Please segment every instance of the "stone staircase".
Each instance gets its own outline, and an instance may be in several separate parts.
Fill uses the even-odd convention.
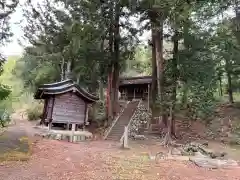
[[[106,136],[105,140],[109,140],[118,141],[120,140],[124,132],[124,127],[128,125],[130,120],[134,113],[139,103],[139,101],[130,101],[127,106],[124,110],[122,115],[119,117],[117,121],[111,129],[107,136]]]

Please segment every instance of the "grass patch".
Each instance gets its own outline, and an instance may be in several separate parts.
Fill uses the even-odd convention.
[[[1,155],[0,156],[0,161],[25,161],[29,160],[31,154],[29,152],[27,153],[14,150],[9,152],[8,152]]]
[[[30,121],[38,120],[42,114],[43,106],[43,104],[37,103],[33,104],[31,105],[33,106],[28,107],[26,111],[29,122]]]
[[[16,148],[12,149],[11,148],[6,151],[7,152],[0,153],[0,162],[3,161],[25,161],[29,160],[30,157],[32,153],[32,142],[29,138],[22,136],[24,137],[19,138],[19,143]],[[5,136],[4,138],[6,138]]]

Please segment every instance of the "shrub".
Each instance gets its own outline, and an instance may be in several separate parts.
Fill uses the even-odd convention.
[[[106,118],[105,110],[105,106],[104,102],[100,101],[97,101],[95,105],[93,106],[95,107],[91,107],[89,111],[89,116],[88,116],[90,121],[94,122],[92,123],[97,123],[98,127],[103,125]]]
[[[8,123],[10,122],[10,116],[9,112],[5,109],[1,110],[0,111],[0,127],[5,127],[7,124]]]
[[[43,105],[38,103],[37,103],[35,104],[34,104],[26,110],[27,116],[29,121],[38,120],[42,114]]]

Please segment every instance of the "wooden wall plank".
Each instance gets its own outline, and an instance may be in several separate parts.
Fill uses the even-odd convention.
[[[64,94],[55,96],[55,104],[53,110],[53,122],[64,123],[73,123],[82,124],[84,123],[85,115],[85,102],[73,93],[72,93],[69,92]]]

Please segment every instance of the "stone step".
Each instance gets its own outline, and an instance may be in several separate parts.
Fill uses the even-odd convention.
[[[124,127],[127,126],[130,120],[136,109],[139,102],[137,101],[134,101],[130,102],[124,111],[122,115],[123,116],[120,116],[118,120],[114,126],[106,139],[109,140],[120,140],[120,139],[122,136],[124,132]]]
[[[114,132],[110,134],[109,135],[109,136],[116,135],[122,135],[122,132]]]
[[[109,133],[122,133],[124,130],[124,128],[120,128],[118,129],[114,129]]]

